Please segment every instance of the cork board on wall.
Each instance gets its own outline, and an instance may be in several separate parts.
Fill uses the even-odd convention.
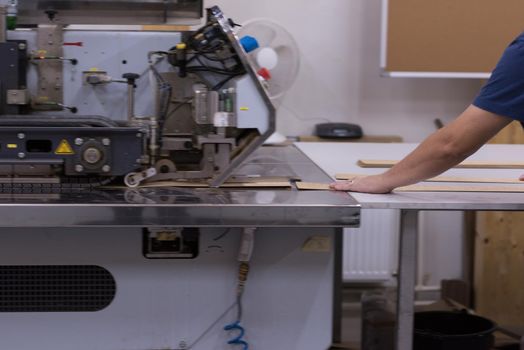
[[[492,71],[506,46],[519,34],[524,30],[524,0],[507,0],[503,1],[489,0],[387,0],[386,57],[385,70],[389,72],[445,72],[488,73]]]

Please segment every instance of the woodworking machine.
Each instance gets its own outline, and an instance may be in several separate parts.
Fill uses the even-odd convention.
[[[212,186],[217,186],[227,179],[235,168],[273,133],[275,125],[275,109],[267,91],[266,80],[256,72],[260,70],[247,53],[254,49],[252,37],[240,41],[235,32],[236,23],[225,17],[218,7],[208,9],[205,24],[197,30],[187,26],[171,26],[172,32],[156,31],[155,26],[118,26],[110,31],[83,27],[69,21],[90,22],[78,14],[96,8],[99,1],[84,9],[88,2],[56,1],[22,1],[18,2],[21,28],[0,34],[0,179],[2,186],[98,186],[119,178],[132,188],[145,181],[205,179]],[[199,1],[180,1],[179,6],[186,6]],[[7,12],[3,6],[2,23],[4,28]],[[133,46],[137,41],[148,45]]]

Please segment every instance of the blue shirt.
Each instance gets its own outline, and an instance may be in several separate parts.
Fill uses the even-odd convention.
[[[477,107],[490,112],[524,122],[524,33],[522,33],[508,46],[503,54],[486,85],[483,87],[473,103]]]

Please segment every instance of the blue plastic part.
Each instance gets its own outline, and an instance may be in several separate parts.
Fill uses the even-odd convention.
[[[247,35],[247,36],[242,37],[240,40],[240,42],[246,52],[248,53],[258,48],[259,46],[259,44],[256,38]]]

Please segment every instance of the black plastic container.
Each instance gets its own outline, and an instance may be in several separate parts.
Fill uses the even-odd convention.
[[[414,333],[414,350],[487,350],[491,349],[494,343],[494,338],[493,333],[496,329],[496,324],[488,319],[463,312],[432,311],[428,312],[419,312],[415,314]]]

